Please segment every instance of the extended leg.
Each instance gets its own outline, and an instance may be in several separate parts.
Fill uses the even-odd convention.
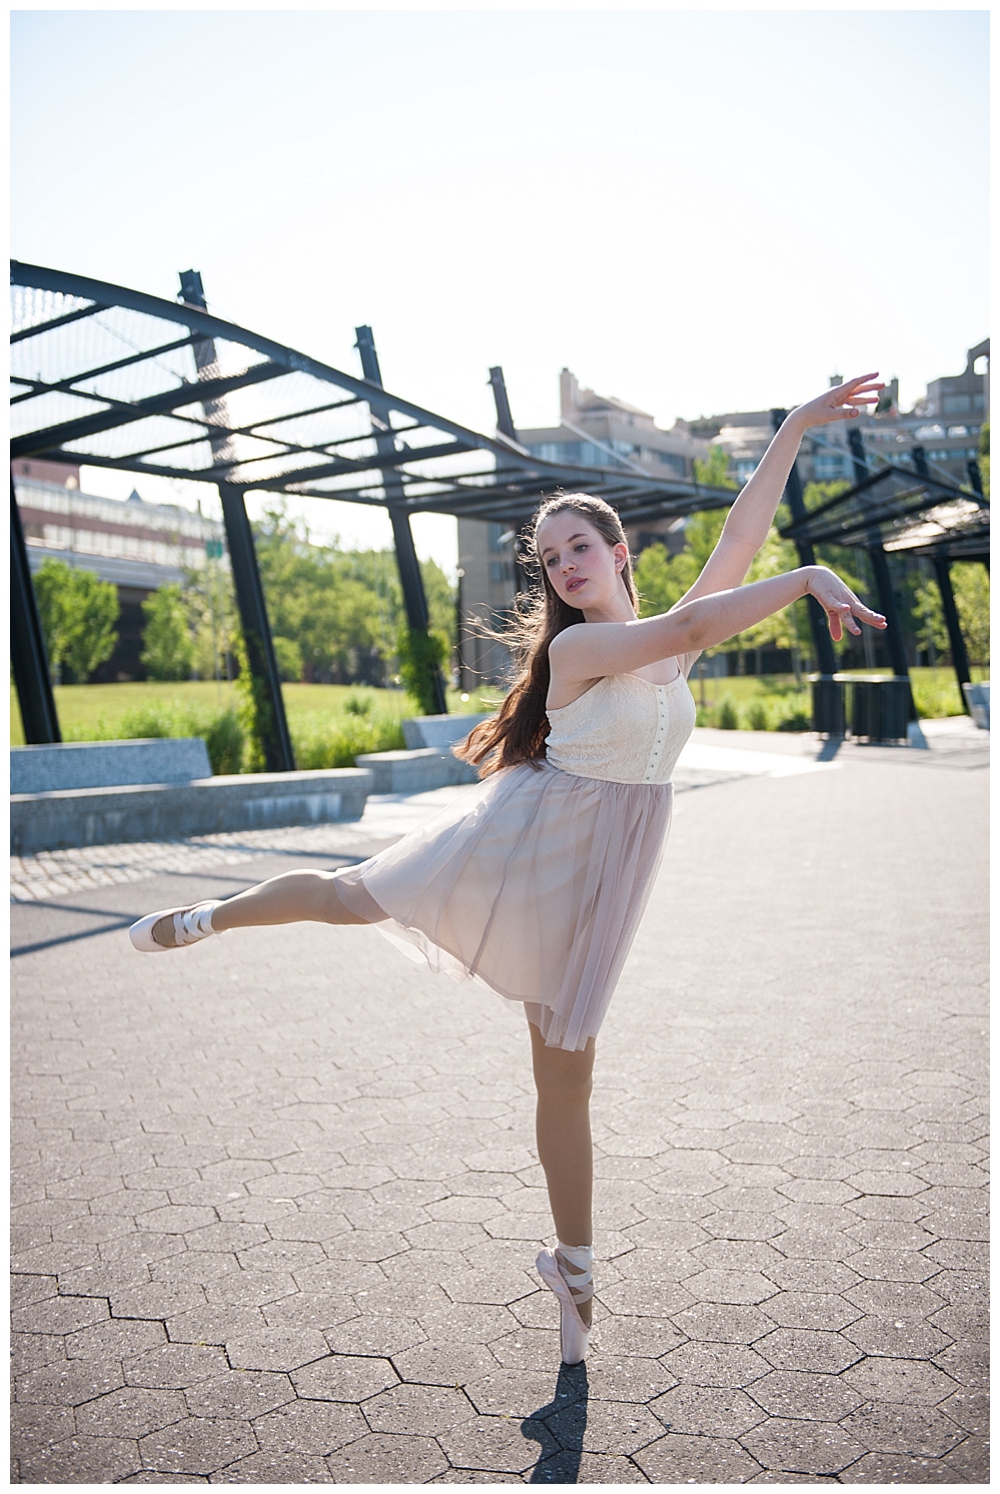
[[[529,1022],[537,1097],[536,1134],[539,1159],[545,1173],[557,1239],[567,1246],[592,1246],[593,1157],[589,1110],[595,1049],[593,1038],[580,1053],[546,1046],[539,1027]],[[591,1302],[578,1303],[579,1314],[588,1325],[591,1317]],[[569,1283],[576,1271],[568,1261],[559,1262]]]
[[[344,904],[337,891],[335,873],[321,871],[304,870],[285,873],[270,879],[224,901],[212,912],[211,929],[220,933],[234,928],[282,924],[301,921],[316,921],[334,924],[359,924],[371,921],[355,914]],[[166,916],[153,926],[153,939],[168,949],[174,945],[174,924],[171,916]]]

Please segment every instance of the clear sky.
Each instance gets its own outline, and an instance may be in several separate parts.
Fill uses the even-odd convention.
[[[493,430],[487,368],[501,362],[518,425],[556,423],[559,369],[566,364],[586,384],[649,409],[665,427],[678,416],[793,404],[825,388],[829,374],[877,369],[898,377],[907,407],[936,375],[961,371],[966,349],[986,335],[988,16],[981,11],[22,11],[13,13],[13,256],[174,298],[180,269],[200,268],[212,311],[355,373],[354,326],[372,324],[387,387],[473,428]],[[389,536],[380,516],[309,504],[312,524],[361,542]],[[453,521],[422,519],[418,546],[454,565]],[[95,476],[86,486],[124,496],[133,484]],[[166,496],[153,481],[141,481],[144,497]]]

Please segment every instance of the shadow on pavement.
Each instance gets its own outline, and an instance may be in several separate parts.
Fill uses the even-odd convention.
[[[586,1429],[589,1387],[585,1363],[574,1366],[561,1365],[552,1399],[522,1422],[521,1428],[523,1437],[539,1442],[539,1459],[532,1471],[528,1482],[569,1484],[578,1482]]]

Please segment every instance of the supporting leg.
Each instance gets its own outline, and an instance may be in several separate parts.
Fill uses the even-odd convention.
[[[537,1098],[536,1123],[537,1150],[546,1178],[555,1228],[559,1241],[568,1246],[592,1245],[593,1156],[589,1110],[595,1049],[593,1038],[581,1053],[547,1047],[537,1025],[529,1023]],[[592,1305],[589,1301],[579,1304],[580,1315],[589,1325]],[[567,1280],[571,1280],[575,1268],[561,1262]]]

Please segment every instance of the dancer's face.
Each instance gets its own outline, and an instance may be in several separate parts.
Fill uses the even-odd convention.
[[[612,546],[588,520],[574,510],[564,510],[542,521],[536,536],[539,559],[546,576],[559,597],[572,606],[584,610],[606,605],[616,597],[622,586],[621,573],[627,559],[627,547],[623,542]]]

